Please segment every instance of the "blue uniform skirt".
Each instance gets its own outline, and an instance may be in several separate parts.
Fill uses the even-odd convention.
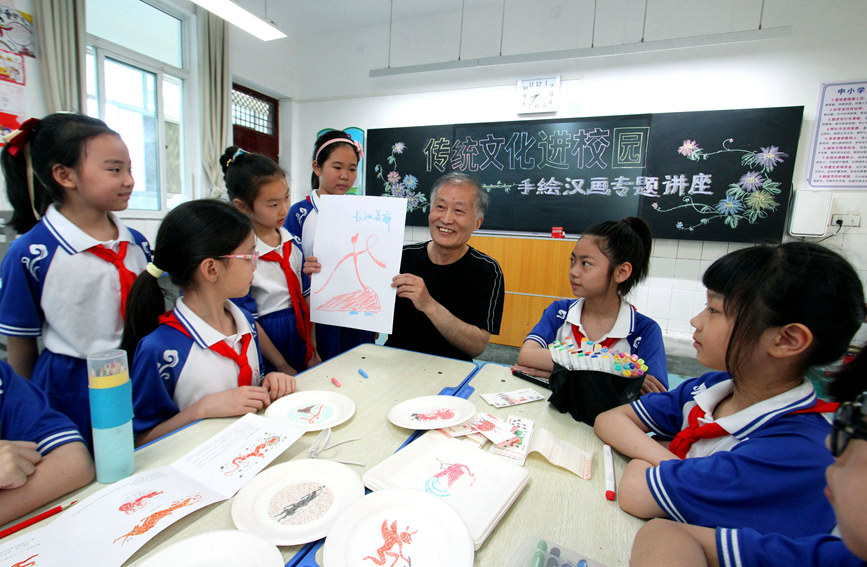
[[[85,440],[88,447],[92,451],[92,432],[89,399],[87,369],[86,359],[54,353],[44,348],[37,360],[30,380],[45,392],[52,408],[68,416],[73,422]]]
[[[305,369],[306,344],[297,331],[295,309],[289,308],[260,316],[257,320],[271,341],[286,360],[295,370],[299,372]],[[263,358],[264,367],[266,372],[275,371],[273,365]]]
[[[371,331],[354,329],[345,327],[327,325],[316,323],[315,328],[317,343],[317,351],[323,361],[330,359],[359,345],[362,344],[375,342],[375,333]]]

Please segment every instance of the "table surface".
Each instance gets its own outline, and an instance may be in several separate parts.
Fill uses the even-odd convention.
[[[438,394],[442,389],[459,387],[477,368],[473,363],[434,356],[372,344],[362,345],[299,374],[297,378],[298,391],[321,390],[335,391],[349,396],[356,404],[356,414],[346,422],[332,429],[331,443],[357,437],[361,440],[340,445],[321,457],[361,462],[364,466],[351,466],[360,475],[396,451],[413,432],[393,425],[386,418],[387,411],[397,403],[419,396]],[[136,473],[170,464],[234,422],[236,418],[217,418],[200,421],[139,449],[136,453]],[[125,562],[124,566],[135,566],[162,548],[200,533],[223,529],[235,529],[231,516],[232,498],[203,508],[179,520],[160,532]],[[308,458],[310,448],[319,432],[307,432],[269,466],[291,460]],[[31,516],[60,504],[83,499],[106,486],[95,482],[42,507],[27,516]],[[303,546],[281,546],[280,550],[286,562],[294,557]],[[14,538],[45,526],[56,517],[36,524],[9,537]],[[365,370],[369,378],[361,376],[359,369]],[[336,378],[341,386],[333,384],[331,378]],[[7,524],[15,525],[20,519]]]
[[[531,387],[547,398],[551,393],[542,387],[512,376],[508,366],[489,363],[483,365],[467,384],[475,389],[468,398],[480,412],[490,413],[505,420],[512,414],[534,420],[534,429],[544,428],[558,437],[592,454],[591,480],[585,480],[550,463],[538,453],[530,453],[525,464],[530,473],[530,482],[475,555],[474,566],[501,567],[526,539],[543,539],[610,567],[627,566],[635,534],[644,522],[622,511],[617,504],[606,499],[602,450],[603,444],[588,425],[576,421],[567,413],[561,413],[544,400],[505,408],[492,407],[481,398],[481,394],[510,391]],[[613,457],[618,481],[627,460],[615,452]],[[315,563],[322,566],[322,548],[315,552]],[[315,565],[310,560],[303,565]]]

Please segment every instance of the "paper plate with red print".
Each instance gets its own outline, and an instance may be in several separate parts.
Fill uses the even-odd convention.
[[[416,430],[428,430],[449,427],[465,422],[474,416],[476,412],[475,406],[469,401],[459,397],[439,395],[414,398],[400,403],[391,408],[387,415],[388,420],[400,427]]]
[[[355,403],[347,396],[336,392],[326,391],[304,391],[294,393],[280,398],[269,405],[265,412],[265,416],[287,422],[306,431],[317,431],[337,426],[351,418],[355,412]]]
[[[275,545],[254,534],[237,530],[219,530],[204,533],[179,541],[160,551],[143,562],[140,567],[234,567],[238,565],[255,565],[259,567],[281,567],[285,564],[281,554]]]
[[[331,528],[324,544],[323,557],[324,567],[369,567],[373,565],[393,565],[397,567],[472,567],[474,560],[473,541],[465,524],[457,512],[440,498],[419,490],[407,489],[387,489],[370,493],[347,508]]]

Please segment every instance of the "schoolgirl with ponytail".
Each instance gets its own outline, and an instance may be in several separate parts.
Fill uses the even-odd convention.
[[[279,165],[267,156],[242,150],[236,146],[230,146],[219,159],[229,196],[235,207],[251,220],[256,238],[256,249],[260,260],[249,295],[235,302],[252,313],[264,331],[264,337],[268,338],[284,363],[282,367],[272,364],[268,367],[293,375],[320,362],[315,346],[306,297],[309,292],[309,277],[302,273],[303,255],[300,247],[283,225],[288,213],[290,195],[285,173]],[[267,365],[271,356],[263,349]]]
[[[119,135],[98,119],[74,113],[56,113],[41,119],[30,119],[8,137],[0,157],[9,199],[14,211],[10,224],[23,236],[13,241],[0,266],[0,333],[8,336],[8,360],[17,374],[29,378],[46,393],[52,407],[70,417],[90,445],[91,427],[87,385],[86,355],[118,347],[124,322],[122,317],[129,286],[148,261],[151,251],[143,235],[125,226],[115,213],[126,209],[134,187],[129,151]],[[45,349],[39,354],[37,338],[42,337]]]
[[[263,373],[258,337],[259,329],[251,314],[230,301],[248,294],[258,259],[251,221],[227,202],[214,200],[196,200],[179,205],[165,216],[158,231],[154,259],[133,285],[128,301],[122,346],[130,353],[134,412],[133,427],[137,444],[143,444],[201,418],[235,416],[255,412],[268,406],[270,402],[295,391],[295,377],[279,372]],[[171,312],[164,313],[164,299],[158,279],[164,275],[184,291]]]
[[[571,254],[569,276],[572,291],[578,300],[557,300],[544,311],[542,318],[526,338],[519,353],[518,362],[513,368],[535,376],[548,376],[553,369],[553,363],[548,344],[571,337],[579,344],[583,337],[614,350],[642,358],[648,367],[641,393],[664,391],[668,388],[667,367],[661,329],[656,322],[638,312],[624,299],[629,291],[648,274],[652,240],[650,228],[644,220],[636,217],[628,217],[620,221],[607,221],[591,226],[582,233]]]

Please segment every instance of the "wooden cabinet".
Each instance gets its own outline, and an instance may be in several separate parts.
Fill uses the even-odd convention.
[[[557,299],[573,297],[568,277],[570,255],[575,245],[575,240],[540,238],[499,237],[474,235],[469,241],[470,245],[496,259],[500,265],[505,279],[505,302],[500,334],[491,337],[491,343],[520,347],[525,337],[539,320],[544,309]]]

